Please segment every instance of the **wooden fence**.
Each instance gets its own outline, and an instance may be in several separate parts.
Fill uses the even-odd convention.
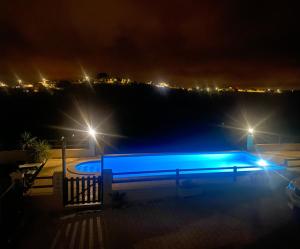
[[[81,205],[86,204],[84,205],[91,204],[93,205],[98,204],[102,204],[102,183],[101,176],[89,176],[87,177],[78,177],[64,178],[64,184],[63,188],[64,188],[63,194],[64,204],[65,206],[70,205]]]

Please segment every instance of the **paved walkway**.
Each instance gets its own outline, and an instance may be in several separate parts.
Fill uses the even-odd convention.
[[[49,176],[53,176],[54,172],[61,172],[62,170],[62,160],[60,159],[49,159],[38,176],[38,177]],[[95,160],[99,159],[99,157],[89,157],[85,158],[67,158],[66,162],[68,168],[72,168],[79,163],[84,161]],[[51,195],[53,192],[53,188],[33,188],[28,191],[29,196],[30,195]],[[52,185],[52,179],[37,179],[34,184],[35,186],[44,185]],[[76,174],[72,174],[71,172],[67,171],[67,176],[79,176]]]
[[[62,170],[62,160],[60,159],[49,159],[43,169],[39,175],[40,176],[46,176],[53,175],[54,172],[61,172]],[[81,162],[92,160],[99,160],[99,157],[87,157],[85,158],[67,158],[66,160],[67,166],[68,168],[72,168],[76,165]]]
[[[58,221],[56,232],[51,243],[50,249],[69,248],[74,249],[72,248],[85,249],[104,248],[102,224],[102,218],[100,213],[96,212],[91,213],[75,214],[67,216],[61,217]]]
[[[202,190],[192,196],[178,199],[174,197],[150,200],[136,203],[124,209],[115,209],[104,212],[104,228],[107,248],[129,248],[156,248],[191,248],[239,248],[252,245],[283,226],[294,227],[292,212],[288,208],[284,193],[285,181],[279,178],[281,182],[277,184],[265,181],[258,184],[237,184],[203,185]],[[160,192],[164,189],[151,189]]]
[[[100,249],[104,248],[103,233],[102,225],[103,227],[103,212],[95,210],[88,211],[68,210],[63,211],[58,209],[57,202],[50,196],[31,196],[26,198],[26,208],[25,217],[26,225],[19,236],[19,242],[12,248],[25,249],[63,249],[67,248],[72,249]]]

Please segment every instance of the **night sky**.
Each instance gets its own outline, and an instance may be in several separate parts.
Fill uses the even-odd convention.
[[[300,86],[300,6],[294,1],[249,1],[243,0],[211,1],[167,1],[145,0],[111,1],[91,0],[87,1],[69,0],[5,0],[1,2],[0,29],[0,80],[15,81],[17,75],[24,80],[39,80],[41,74],[49,79],[76,78],[81,75],[81,67],[90,75],[103,71],[125,76],[140,81],[166,81],[188,86],[198,84],[217,84],[278,86]]]

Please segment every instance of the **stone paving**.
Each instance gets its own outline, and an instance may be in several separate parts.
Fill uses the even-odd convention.
[[[104,228],[107,248],[228,248],[239,248],[250,245],[277,229],[286,224],[294,224],[291,211],[288,209],[283,190],[284,183],[282,182],[280,187],[277,185],[274,189],[262,185],[258,186],[228,185],[208,186],[197,196],[186,198],[175,198],[151,200],[136,204],[121,210],[115,209],[105,212],[104,217]]]
[[[70,212],[54,212],[55,208],[51,207],[52,204],[39,198],[31,201],[36,203],[35,204],[31,203],[31,213],[27,215],[27,226],[22,233],[17,244],[12,248],[33,249],[63,249],[67,248],[74,249],[100,249],[104,248],[102,225],[102,212],[96,211],[82,212],[68,213]],[[37,200],[39,203],[37,208],[36,204]]]

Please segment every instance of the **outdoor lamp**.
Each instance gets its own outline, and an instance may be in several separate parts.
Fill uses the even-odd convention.
[[[95,139],[96,135],[96,131],[91,127],[88,127],[88,134]]]
[[[254,149],[254,138],[253,133],[254,135],[254,129],[250,127],[251,128],[248,128],[247,142],[246,146],[248,151],[253,151]]]
[[[254,129],[250,127],[249,129],[248,127],[248,132],[249,134],[253,134],[254,133]]]

